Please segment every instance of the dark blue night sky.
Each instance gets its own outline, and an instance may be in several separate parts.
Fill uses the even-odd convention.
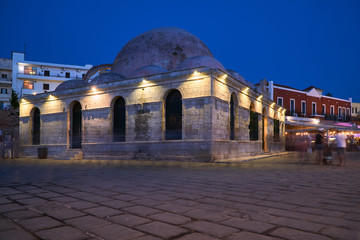
[[[83,65],[88,63],[95,65],[112,62],[119,51],[130,39],[152,28],[172,26],[182,28],[197,36],[207,45],[214,55],[225,67],[239,72],[247,80],[255,83],[264,78],[272,80],[276,83],[302,89],[312,85],[323,89],[325,93],[330,92],[334,97],[345,98],[352,97],[354,102],[360,102],[360,0],[304,0],[294,1],[290,0],[278,1],[255,0],[243,1],[170,1],[135,1],[81,1],[71,0],[54,1],[2,0],[1,4],[0,25],[1,33],[0,58],[11,58],[11,51],[23,52],[26,43],[26,60]]]

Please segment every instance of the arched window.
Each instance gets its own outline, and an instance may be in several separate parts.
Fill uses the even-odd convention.
[[[266,108],[263,108],[262,115],[262,149],[265,151],[267,151],[267,113]]]
[[[251,141],[255,141],[258,140],[258,114],[259,113],[255,112],[255,108],[253,103],[251,103],[250,108],[250,117],[249,130],[250,139]]]
[[[126,119],[126,114],[125,101],[122,97],[118,97],[115,102],[113,108],[113,141],[116,142],[124,142],[125,140]]]
[[[34,108],[32,116],[32,144],[35,145],[39,145],[40,143],[40,123],[40,112],[38,108]]]
[[[235,138],[235,102],[234,98],[237,96],[234,96],[234,93],[231,97],[230,102],[230,140],[234,140]]]
[[[76,101],[72,108],[72,113],[71,132],[72,136],[71,141],[72,139],[71,146],[73,148],[82,148],[82,108],[80,103]]]
[[[177,90],[173,90],[167,95],[165,103],[165,118],[166,140],[175,140],[182,139],[182,98],[181,93]]]
[[[274,135],[274,142],[276,142],[280,141],[280,121],[278,119],[274,119],[274,125],[273,123],[274,131],[273,129]]]

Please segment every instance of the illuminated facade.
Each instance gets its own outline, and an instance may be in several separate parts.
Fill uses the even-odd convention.
[[[31,61],[27,61],[23,58],[25,57],[24,53],[12,52],[12,88],[18,93],[20,97],[28,95],[40,94],[41,93],[54,91],[58,85],[65,81],[73,79],[81,79],[93,65],[80,66],[76,65],[61,64],[42,62]]]
[[[213,161],[269,152],[284,151],[284,129],[285,113],[284,109],[272,102],[264,80],[257,87],[246,81],[237,73],[231,70],[226,70],[213,56],[204,43],[186,31],[175,28],[161,28],[149,31],[129,41],[119,53],[111,67],[111,71],[102,73],[96,77],[88,80],[71,80],[59,85],[55,91],[26,97],[21,100],[20,113],[20,144],[22,157],[37,157],[37,148],[42,147],[48,148],[48,158],[69,159],[75,155],[85,159],[119,159]]]
[[[342,121],[345,122],[351,121],[351,98],[348,100],[327,96],[322,94],[323,90],[312,86],[305,89],[301,90],[286,86],[277,84],[270,82],[269,85],[269,90],[272,97],[273,95],[273,101],[287,109],[286,115],[289,116],[295,117],[316,118],[322,120]]]

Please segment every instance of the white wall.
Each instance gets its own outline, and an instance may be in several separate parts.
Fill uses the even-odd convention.
[[[39,62],[25,61],[23,53],[19,53],[13,52],[13,87],[20,97],[24,95],[37,94],[45,92],[54,91],[58,85],[65,81],[76,79],[82,80],[82,75],[87,73],[86,72],[93,66],[91,65],[80,66],[74,65],[57,64],[51,63]],[[36,67],[36,74],[29,75],[24,73],[25,66]],[[32,81],[35,89],[24,89],[23,87],[24,81]],[[44,90],[43,87],[44,84],[49,84],[49,90]],[[50,71],[49,76],[44,76],[46,70]],[[66,74],[68,71],[70,74],[70,78],[66,78]]]

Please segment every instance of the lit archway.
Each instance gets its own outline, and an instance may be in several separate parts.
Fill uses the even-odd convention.
[[[267,151],[267,119],[268,121],[267,117],[267,113],[266,108],[263,108],[262,113],[262,147],[263,151]]]
[[[165,106],[165,127],[166,137],[165,135],[166,140],[177,140],[182,139],[182,97],[181,93],[177,90],[173,90],[166,95]]]
[[[82,148],[82,108],[80,103],[79,102],[75,102],[72,107],[71,110],[71,131],[70,129],[71,137],[71,148]]]
[[[41,126],[40,117],[40,111],[38,108],[34,108],[32,111],[32,126],[31,124],[32,130],[31,129],[32,137],[32,145],[39,145],[40,143],[40,130]]]
[[[120,97],[118,97],[115,101],[113,105],[113,141],[116,142],[124,142],[125,140],[126,126],[126,111],[125,102],[124,98]]]
[[[230,101],[230,135],[230,140],[235,140],[235,124],[237,108],[237,97],[235,93],[234,92],[231,96]]]
[[[254,103],[251,103],[250,106],[250,113],[249,130],[250,140],[253,141],[257,141],[258,139],[258,114],[259,113],[255,112],[255,108]]]

